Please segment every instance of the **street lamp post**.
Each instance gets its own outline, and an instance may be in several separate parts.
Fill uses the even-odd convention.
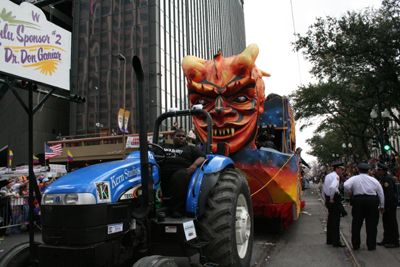
[[[352,145],[350,142],[347,147],[348,147],[348,151],[349,150],[349,148],[351,153]],[[352,161],[351,158],[350,161]]]
[[[348,160],[348,148],[346,152],[346,156],[345,159],[347,163]],[[343,152],[346,148],[346,144],[344,143],[342,144],[343,150]],[[345,153],[344,151],[343,153]]]
[[[123,74],[124,78],[123,79],[123,108],[124,112],[123,119],[123,126],[125,123],[125,117],[126,99],[126,59],[122,54],[118,54],[117,56],[116,54],[117,59],[124,61],[124,65]],[[125,135],[125,131],[123,131],[123,160],[125,157],[125,150],[126,144]],[[124,126],[123,127],[124,129]]]
[[[378,128],[379,138],[379,140],[381,151],[382,156],[385,156],[385,151],[383,146],[384,144],[383,134],[383,130],[382,117],[380,109],[380,105],[378,105],[378,112],[375,111],[375,109],[372,109],[370,116],[371,117],[374,124],[374,126]],[[378,120],[378,125],[376,125],[377,123],[377,118]],[[379,101],[378,102],[379,104]]]
[[[349,147],[350,149],[352,148],[352,144],[350,143],[349,142],[346,146],[346,143],[343,143],[342,145],[343,149],[346,149],[346,162],[350,161],[349,160]]]
[[[378,124],[379,130],[379,142],[381,145],[381,152],[383,157],[385,157],[385,153],[386,155],[383,145],[384,147],[384,140],[383,133],[384,135],[383,127],[382,116],[381,112],[380,93],[379,91],[383,91],[383,87],[382,86],[378,87],[377,86],[376,92],[377,104],[378,108],[378,112],[376,112],[373,108],[370,114],[371,118],[373,119],[374,123],[376,122],[376,118],[378,118],[378,120],[379,126]]]

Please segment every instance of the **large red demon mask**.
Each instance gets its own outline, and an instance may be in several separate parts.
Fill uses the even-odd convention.
[[[213,144],[212,151],[216,153],[217,145],[215,144],[222,142],[229,144],[230,153],[234,153],[246,145],[251,144],[255,149],[254,141],[257,129],[258,116],[264,112],[264,90],[265,86],[262,77],[271,75],[256,68],[255,61],[260,50],[256,44],[251,44],[240,55],[223,58],[221,54],[215,56],[214,60],[206,60],[191,56],[187,56],[183,59],[182,66],[183,70],[188,82],[187,86],[190,101],[192,105],[202,104],[205,111],[209,112],[213,121]],[[193,118],[199,138],[203,141],[206,140],[207,130],[207,125],[201,115]]]

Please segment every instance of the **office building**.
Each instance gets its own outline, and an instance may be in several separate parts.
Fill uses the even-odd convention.
[[[241,53],[245,48],[245,34],[243,4],[243,0],[173,0],[169,1],[161,0],[136,1],[132,0],[112,0],[92,1],[76,0],[74,10],[73,45],[71,78],[71,91],[86,97],[86,104],[71,104],[71,135],[84,135],[100,131],[96,125],[115,130],[118,134],[118,113],[124,102],[124,74],[126,83],[125,107],[130,113],[128,128],[130,133],[138,133],[137,95],[135,75],[132,66],[132,57],[137,54],[142,61],[145,77],[145,87],[148,98],[148,108],[149,128],[151,130],[156,117],[170,108],[184,109],[189,107],[184,76],[180,66],[184,56],[191,55],[211,60],[220,48],[225,57]],[[178,121],[184,129],[190,128],[189,121]],[[163,130],[168,130],[171,125],[165,125]],[[120,53],[125,60],[117,59]]]
[[[43,141],[53,141],[60,133],[67,138],[82,138],[102,135],[121,134],[118,128],[118,113],[125,101],[125,109],[130,111],[128,126],[129,133],[138,133],[138,121],[136,79],[132,66],[132,57],[137,54],[142,62],[145,78],[144,86],[146,91],[148,128],[152,132],[155,118],[170,108],[185,109],[190,107],[187,95],[185,80],[181,66],[182,60],[187,54],[210,60],[221,48],[224,58],[241,53],[246,47],[243,0],[76,0],[74,1],[36,1],[35,5],[39,6],[44,10],[48,20],[56,22],[60,26],[72,31],[72,45],[70,83],[70,92],[86,97],[86,103],[70,103],[69,119],[60,110],[56,111],[62,114],[47,120],[50,114],[40,117],[40,122],[50,122],[34,126],[34,154],[43,153]],[[6,135],[0,132],[0,148],[6,145],[27,147],[27,140],[19,140],[14,130]],[[192,127],[190,118],[177,121],[183,128],[188,130]],[[15,156],[15,164],[28,164],[28,157],[24,155],[24,159]],[[56,103],[63,100],[52,99],[51,104],[56,110],[62,107]],[[173,121],[168,121],[162,126],[162,131],[169,130]],[[12,109],[8,109],[5,114],[1,114],[3,121],[8,119]],[[13,96],[8,90],[6,98],[11,100]],[[50,103],[43,108],[49,108]]]

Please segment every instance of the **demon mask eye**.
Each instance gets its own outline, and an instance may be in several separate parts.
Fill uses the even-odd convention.
[[[210,103],[210,102],[204,99],[199,99],[196,103],[196,104],[200,104],[204,106]]]
[[[245,96],[241,95],[233,99],[234,102],[241,103],[247,102],[249,99]]]

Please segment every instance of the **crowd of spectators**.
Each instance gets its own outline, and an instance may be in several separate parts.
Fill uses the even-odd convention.
[[[0,181],[0,236],[15,234],[15,235],[20,234],[20,231],[25,231],[29,229],[29,179],[22,175],[23,176]],[[40,176],[36,179],[41,193],[42,194],[47,186],[53,181],[48,178],[44,178]],[[40,221],[40,207],[38,201],[34,200],[34,221]]]
[[[368,175],[375,177],[377,176],[376,171],[376,167],[378,161],[384,164],[389,167],[388,173],[394,178],[396,183],[400,183],[400,156],[395,156],[393,153],[385,157],[381,156],[377,158],[372,158],[366,161],[370,168]],[[345,167],[345,169],[341,178],[340,184],[340,188],[343,188],[343,183],[351,177],[359,174],[356,167],[357,163],[349,163]],[[315,176],[314,181],[317,183],[323,184],[325,176],[333,171],[330,165],[326,170],[320,172]],[[343,190],[340,191],[343,192]]]
[[[349,162],[346,166],[342,163],[337,163],[330,166],[326,167],[314,177],[314,182],[320,185],[320,191],[327,194],[327,184],[329,189],[336,188],[335,201],[329,203],[338,203],[333,210],[333,204],[329,204],[328,209],[330,214],[336,214],[336,221],[340,222],[340,217],[346,216],[347,213],[343,206],[352,205],[352,240],[353,250],[360,249],[360,230],[364,220],[366,225],[368,250],[375,250],[376,245],[383,246],[387,248],[395,248],[400,246],[399,243],[398,224],[396,218],[396,211],[400,201],[398,193],[400,173],[400,157],[396,155],[392,154],[375,158],[371,158],[359,164]],[[376,230],[379,220],[379,211],[382,215],[383,231],[383,240],[380,242],[376,242]],[[331,181],[332,174],[338,179],[339,183]],[[329,229],[329,215],[327,228]],[[380,201],[376,200],[378,195]]]

